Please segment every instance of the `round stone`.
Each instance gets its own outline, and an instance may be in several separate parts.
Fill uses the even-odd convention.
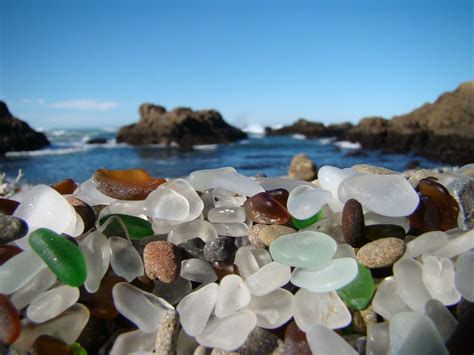
[[[179,249],[171,243],[164,241],[154,241],[156,242],[151,242],[146,245],[143,253],[145,273],[151,279],[158,279],[162,282],[167,283],[173,282],[179,274],[179,269],[181,261],[181,254]]]
[[[348,244],[355,248],[358,248],[365,244],[367,241],[365,234],[364,223],[364,217],[362,207],[358,201],[354,199],[349,199],[344,205],[342,216],[342,229],[344,238]]]
[[[392,265],[405,253],[405,243],[403,240],[396,238],[382,238],[369,243],[360,248],[357,254],[357,258],[359,262],[369,268],[374,268],[387,267]]]
[[[71,196],[66,196],[65,198],[69,203],[75,210],[77,214],[81,217],[84,223],[84,232],[91,230],[95,226],[96,216],[94,209],[83,201],[75,197]]]
[[[207,260],[211,262],[218,261],[226,261],[233,262],[234,256],[237,248],[234,242],[234,238],[222,236],[207,243],[203,248],[204,256]]]
[[[288,176],[291,178],[306,181],[311,181],[316,178],[317,174],[317,168],[313,161],[305,154],[296,154],[292,159],[288,173]]]
[[[273,241],[277,240],[280,236],[291,234],[297,232],[293,228],[285,226],[279,225],[264,225],[264,228],[261,228],[258,234],[259,239],[264,246],[270,246]]]
[[[260,239],[259,237],[260,231],[264,228],[268,226],[264,224],[254,224],[249,228],[249,232],[248,237],[251,244],[256,248],[261,248],[265,247],[265,245]]]
[[[27,226],[26,222],[19,218],[11,216],[0,214],[0,245],[9,243],[15,240],[19,239],[23,237],[27,234],[28,230],[28,226]]]

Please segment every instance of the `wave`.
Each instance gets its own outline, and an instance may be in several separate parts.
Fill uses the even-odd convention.
[[[361,144],[358,142],[342,141],[338,141],[333,143],[337,146],[340,148],[349,149],[361,149]]]
[[[47,149],[31,151],[23,151],[7,152],[5,157],[29,157],[46,156],[61,155],[72,154],[84,151],[90,149],[85,146],[80,147],[61,148],[57,149]]]
[[[200,145],[195,145],[194,144],[193,149],[200,150],[214,150],[218,148],[218,144],[204,144]]]
[[[290,136],[294,139],[301,140],[307,139],[306,138],[306,136],[302,134],[294,134]]]
[[[333,143],[336,139],[335,137],[329,137],[327,138],[322,138],[318,139],[319,143],[323,145],[325,145]]]
[[[247,133],[252,135],[256,135],[261,136],[265,135],[265,128],[263,125],[256,123],[252,124],[251,124],[244,128],[242,130]]]

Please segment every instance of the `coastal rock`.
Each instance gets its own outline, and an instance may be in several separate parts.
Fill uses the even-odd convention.
[[[36,150],[44,147],[50,144],[45,135],[32,129],[27,123],[13,116],[10,112],[5,102],[0,101],[0,156],[1,156],[10,151],[23,151]]]
[[[139,109],[140,115],[140,121],[137,123],[121,127],[117,135],[117,142],[123,142],[134,145],[151,144],[163,144],[168,145],[176,143],[183,147],[190,147],[201,144],[230,143],[247,137],[246,133],[226,123],[218,111],[212,110],[208,110],[194,111],[189,108],[177,108],[171,111],[166,111],[163,107],[150,104],[142,104]]]
[[[317,175],[317,168],[315,164],[307,155],[303,154],[296,154],[292,159],[288,173],[288,177],[296,179],[306,181],[311,181],[315,179]]]
[[[300,134],[306,137],[314,138],[325,137],[331,137],[342,138],[349,129],[354,126],[348,122],[333,124],[326,126],[323,123],[311,121],[303,118],[300,118],[292,124],[278,129],[273,129],[267,126],[265,130],[266,135],[272,136]]]

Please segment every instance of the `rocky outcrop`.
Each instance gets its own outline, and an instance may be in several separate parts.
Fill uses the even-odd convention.
[[[455,91],[443,94],[433,103],[429,103],[405,115],[396,116],[389,120],[378,117],[366,118],[347,132],[346,139],[360,142],[363,148],[370,149],[381,149],[387,152],[404,153],[410,152],[443,162],[461,165],[473,162],[474,152],[474,82],[472,81],[460,85]]]
[[[5,102],[0,101],[0,156],[3,156],[6,152],[13,151],[26,151],[39,149],[49,145],[49,141],[43,133],[37,132],[30,127],[27,123],[13,116],[10,112]]]
[[[155,144],[162,144],[169,145],[173,143],[177,143],[182,147],[189,148],[194,145],[205,144],[228,143],[243,139],[247,137],[246,133],[237,128],[230,125],[225,122],[219,112],[212,110],[208,110],[194,111],[189,108],[177,108],[171,111],[167,111],[164,107],[151,104],[142,104],[139,109],[140,119],[138,123],[122,127],[117,134],[117,142],[123,142],[134,145]]]
[[[354,125],[348,122],[339,124],[332,124],[326,127],[323,123],[310,121],[305,119],[299,119],[291,125],[283,127],[279,129],[273,129],[267,126],[265,131],[266,135],[271,136],[284,135],[301,134],[309,138],[332,137],[341,138],[345,133],[349,129]]]

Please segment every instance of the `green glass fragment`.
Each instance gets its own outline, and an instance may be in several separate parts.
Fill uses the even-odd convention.
[[[129,234],[130,238],[138,240],[143,238],[153,236],[154,232],[152,228],[152,224],[150,222],[139,217],[129,215],[121,214],[110,214],[100,219],[100,225],[103,225],[109,218],[113,217],[117,217],[121,219],[125,225]],[[125,234],[122,225],[116,220],[112,220],[103,232],[107,236],[116,236],[125,237]]]
[[[76,342],[71,345],[70,348],[74,355],[86,355],[88,354],[86,350],[80,344]]]
[[[65,284],[74,287],[79,287],[85,282],[87,274],[85,257],[79,247],[71,241],[49,229],[41,228],[32,232],[29,237],[29,243],[31,247],[40,257],[57,277],[61,281]]]
[[[291,217],[292,224],[298,229],[301,229],[309,226],[315,223],[320,220],[323,216],[323,210],[321,209],[320,211],[308,219],[302,220],[297,219],[292,216]]]
[[[372,276],[370,270],[363,265],[358,262],[358,273],[354,280],[347,285],[337,290],[338,295],[342,298],[349,307],[356,310],[362,310],[366,308],[371,300],[375,290],[374,281]]]

